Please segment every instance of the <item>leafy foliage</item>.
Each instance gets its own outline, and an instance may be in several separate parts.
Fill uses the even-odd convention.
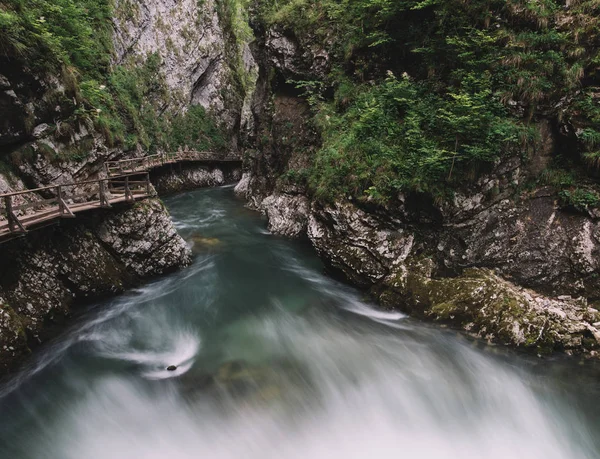
[[[324,142],[315,159],[310,182],[319,196],[333,197],[341,193],[384,201],[401,191],[448,192],[456,183],[477,177],[476,171],[492,164],[506,153],[527,155],[536,140],[530,121],[538,112],[551,113],[564,122],[576,124],[583,159],[597,167],[600,163],[600,108],[596,102],[600,80],[600,3],[595,0],[562,1],[558,0],[267,0],[258,4],[259,21],[270,27],[277,26],[303,40],[319,40],[332,50],[334,69],[325,81],[302,82],[320,121]],[[322,100],[329,87],[336,91],[332,102]],[[411,77],[394,78],[407,71]]]
[[[225,147],[223,132],[203,109],[193,108],[187,113],[176,115],[166,112],[164,104],[171,100],[159,68],[162,64],[158,55],[149,55],[141,65],[111,67],[113,0],[0,0],[0,57],[22,62],[38,73],[60,75],[72,99],[63,97],[59,103],[72,114],[56,126],[55,136],[66,141],[75,131],[74,127],[80,124],[95,128],[103,134],[110,146],[118,146],[128,150],[140,145],[151,152],[159,148],[175,149],[184,146],[221,149]],[[71,156],[76,159],[82,153],[78,151]],[[192,133],[185,136],[183,129]]]
[[[436,194],[443,193],[446,183],[460,180],[459,171],[476,168],[499,157],[502,152],[519,145],[522,137],[528,134],[525,128],[505,117],[505,108],[491,97],[489,74],[479,77],[471,75],[457,92],[443,97],[429,91],[426,85],[413,81],[406,75],[399,79],[390,73],[385,81],[374,87],[366,86],[359,88],[360,93],[341,116],[336,116],[333,104],[323,108],[319,119],[324,135],[324,144],[315,161],[311,182],[318,196],[329,198],[341,193],[384,200],[402,191],[411,190]]]
[[[0,4],[0,52],[5,55],[25,59],[40,70],[57,69],[63,65],[72,66],[85,73],[91,74],[97,77],[107,72],[110,63],[111,37],[111,4],[109,0],[3,0]]]

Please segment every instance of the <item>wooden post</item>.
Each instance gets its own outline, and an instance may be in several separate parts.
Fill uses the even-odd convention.
[[[152,193],[151,190],[150,174],[148,172],[146,175],[146,190],[147,196],[151,196]]]
[[[126,176],[125,181],[125,195],[126,201],[133,202],[134,200],[133,194],[131,192],[129,184],[129,176]]]
[[[25,228],[21,223],[16,216],[13,211],[12,204],[12,196],[5,196],[5,202],[7,218],[9,226],[10,233],[16,232],[16,228],[19,228],[23,234],[27,232]]]
[[[57,186],[57,194],[59,209],[59,213],[61,217],[70,218],[74,218],[75,216],[66,203],[63,198],[62,186]]]
[[[105,208],[109,208],[111,207],[110,202],[107,195],[107,181],[103,179],[99,180],[99,191],[100,203],[101,207]]]
[[[59,214],[62,215],[65,213],[65,204],[62,198],[62,187],[60,186],[59,185],[56,189],[57,198],[58,200],[59,210]]]

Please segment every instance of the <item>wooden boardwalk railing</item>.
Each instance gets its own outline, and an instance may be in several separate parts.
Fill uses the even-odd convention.
[[[124,202],[131,202],[151,196],[153,191],[148,172],[113,177],[74,183],[57,185],[0,195],[0,242],[27,233],[29,228],[42,226],[58,219],[65,218],[74,218],[75,214],[93,209],[108,208],[113,204]]]
[[[116,161],[110,161],[105,163],[106,174],[108,177],[139,172],[144,172],[154,168],[163,166],[169,164],[173,164],[181,162],[192,162],[196,161],[215,162],[223,163],[224,162],[242,162],[241,157],[234,155],[223,156],[212,152],[204,152],[187,150],[170,153],[157,154],[143,157]]]
[[[233,155],[222,156],[211,152],[203,152],[186,150],[172,153],[165,153],[118,161],[105,162],[106,177],[95,180],[50,186],[0,195],[0,243],[14,237],[26,234],[29,228],[42,226],[63,218],[74,218],[76,213],[101,208],[109,208],[113,203],[130,202],[148,197],[153,193],[149,177],[149,170],[169,164],[192,161],[219,162],[242,162],[241,157]],[[135,176],[144,176],[143,180],[134,180]]]

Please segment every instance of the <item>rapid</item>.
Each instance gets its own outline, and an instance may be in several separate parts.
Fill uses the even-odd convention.
[[[307,243],[286,240],[269,234],[261,217],[245,208],[229,187],[183,193],[165,200],[177,227],[194,251],[194,265],[117,298],[87,307],[62,336],[36,353],[25,368],[0,385],[0,459],[226,458],[458,458],[516,458],[573,459],[600,458],[600,367],[557,358],[544,360],[480,343],[457,333],[416,321],[396,312],[381,312],[357,291],[326,276],[318,259]]]

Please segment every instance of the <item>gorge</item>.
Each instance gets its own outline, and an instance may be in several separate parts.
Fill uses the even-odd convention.
[[[150,170],[151,198],[90,212],[0,244],[0,372],[7,375],[0,406],[12,419],[0,425],[1,457],[41,457],[17,431],[28,424],[50,457],[159,457],[173,447],[174,457],[195,457],[191,450],[240,457],[225,435],[237,435],[248,456],[275,456],[272,438],[286,439],[285,456],[389,455],[402,444],[416,457],[479,457],[493,449],[493,457],[597,457],[597,362],[600,345],[600,188],[598,183],[600,132],[600,5],[594,0],[419,1],[415,0],[13,0],[0,2],[0,194],[107,178],[107,163],[181,151],[212,152],[217,160],[204,164],[187,161]],[[117,418],[140,424],[157,439],[145,443],[130,429],[96,436],[72,426],[92,413],[100,413],[94,432]],[[34,395],[47,379],[60,402],[48,417],[20,413],[46,409],[42,396]],[[146,407],[154,396],[170,421],[184,432],[180,446],[167,428],[162,443],[158,411]],[[354,410],[379,429],[381,449],[352,422],[341,422]],[[64,437],[56,446],[41,426],[55,416],[63,421]],[[57,198],[45,190],[17,205]],[[252,418],[266,430],[256,438],[250,436]],[[204,438],[192,436],[208,422],[215,422]],[[430,437],[413,432],[417,424],[432,432]],[[322,427],[332,440],[313,440]],[[204,420],[189,412],[200,408],[210,414]],[[443,430],[457,419],[454,437]],[[430,382],[450,374],[447,386]],[[339,447],[348,431],[357,437]],[[205,448],[211,431],[215,449]]]

